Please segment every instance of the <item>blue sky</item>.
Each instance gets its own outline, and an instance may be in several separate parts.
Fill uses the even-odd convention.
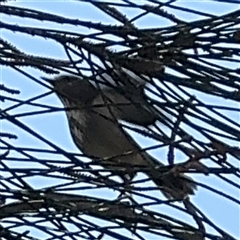
[[[193,199],[199,208],[214,222],[219,226],[234,236],[239,237],[239,227],[240,223],[239,206],[204,189],[199,188],[197,195]],[[110,17],[104,14],[89,4],[85,3],[62,1],[17,1],[8,3],[14,6],[30,8],[69,17],[75,19],[76,18],[87,21],[100,22],[108,24],[115,23]],[[71,140],[68,130],[64,113],[55,113],[53,114],[44,114],[28,117],[24,117],[19,119],[40,134],[54,143],[67,151],[75,152],[79,152]],[[52,41],[36,37],[31,38],[27,35],[1,30],[1,34],[3,38],[11,42],[21,50],[30,54],[63,59],[68,59],[61,47]],[[23,100],[26,100],[47,91],[45,87],[41,86],[9,68],[1,67],[1,79],[4,84],[15,89],[19,89],[21,93],[18,97]],[[233,4],[226,4],[217,2],[203,1],[179,1],[179,5],[201,11],[218,14],[224,14],[238,8]],[[4,131],[15,133],[19,138],[10,142],[16,146],[49,149],[49,146],[16,127],[8,123],[3,121],[1,126]],[[49,24],[49,22],[40,22],[1,15],[3,21],[14,24],[30,26],[37,26],[47,28],[53,28],[84,33],[92,31],[81,27],[73,27],[69,25],[65,25]],[[239,200],[239,191],[224,182],[218,178],[214,177],[198,176],[195,174],[194,179],[201,181],[217,189],[226,192]],[[165,20],[152,15],[136,21],[136,25],[143,27],[161,27],[170,23]],[[239,107],[237,103],[208,96],[197,92],[192,92],[204,102],[230,106]],[[59,179],[43,179],[39,177],[28,178],[29,183],[39,189],[52,185],[59,184]],[[50,105],[61,106],[59,100],[53,95],[37,100],[38,103]],[[171,13],[186,21],[197,20],[200,16],[171,10]],[[26,112],[40,109],[27,106],[22,106],[13,110],[9,113],[14,114]],[[179,218],[186,217],[186,221],[193,221],[185,216],[184,216],[167,207],[161,207],[160,211],[173,214],[178,214]],[[134,137],[144,146],[150,146],[153,142],[135,134]],[[34,69],[26,68],[27,72],[38,78],[47,75]],[[224,114],[229,115],[234,121],[239,122],[239,114],[235,113],[230,113],[225,111]],[[136,16],[136,10],[128,9],[128,10],[121,8],[127,16]],[[53,156],[49,154],[30,153],[39,158],[50,158]],[[115,194],[108,191],[101,190],[98,194],[102,196],[112,196]],[[151,153],[158,157],[160,157],[167,152],[157,150]],[[7,102],[1,103],[3,110],[15,103]],[[21,163],[12,162],[10,166],[22,168]],[[179,155],[179,161],[184,161],[183,156]],[[229,67],[238,67],[235,63]],[[13,152],[12,156],[21,156]],[[39,167],[36,163],[34,166]],[[235,160],[231,159],[232,163]]]

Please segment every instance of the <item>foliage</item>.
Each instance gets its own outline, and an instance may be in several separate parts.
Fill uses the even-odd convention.
[[[1,4],[0,9],[1,14],[42,22],[42,27],[34,27],[0,21],[1,29],[27,35],[33,41],[37,37],[60,44],[65,53],[66,59],[37,56],[22,50],[7,41],[4,37],[0,38],[1,65],[16,71],[36,84],[45,88],[46,92],[25,100],[20,98],[19,91],[8,86],[8,78],[0,87],[0,101],[10,104],[0,109],[1,121],[7,121],[48,146],[36,148],[18,145],[15,142],[20,136],[3,128],[0,134],[1,164],[1,239],[43,239],[34,233],[33,229],[45,234],[44,239],[176,239],[236,239],[226,230],[218,226],[192,201],[185,207],[176,200],[167,200],[159,195],[157,188],[145,184],[150,180],[145,178],[136,181],[133,189],[124,191],[132,192],[127,201],[115,198],[123,191],[123,184],[114,178],[106,178],[106,170],[98,168],[91,162],[85,160],[81,154],[69,152],[23,122],[22,118],[64,111],[65,109],[41,103],[41,99],[52,94],[51,87],[39,77],[31,74],[30,68],[47,75],[63,73],[74,74],[94,80],[102,74],[108,74],[115,79],[123,73],[123,68],[148,82],[149,100],[159,115],[159,122],[153,127],[141,128],[123,125],[129,129],[156,140],[158,144],[143,150],[166,149],[167,154],[161,156],[168,165],[159,170],[166,174],[170,171],[191,173],[194,180],[196,175],[208,177],[215,176],[217,180],[238,190],[240,173],[239,168],[240,151],[238,147],[240,138],[240,124],[229,115],[239,114],[240,90],[239,67],[230,67],[230,63],[238,65],[240,52],[238,44],[240,40],[239,21],[239,10],[219,16],[181,7],[174,1],[165,2],[150,0],[144,2],[126,0],[109,2],[108,1],[76,1],[78,7],[85,2],[111,17],[116,24],[105,24],[100,22],[88,21],[52,14],[32,9],[22,8],[9,3]],[[209,191],[216,196],[239,206],[239,199],[211,186],[200,181],[196,181],[198,187]],[[164,19],[168,20],[169,26],[150,27],[137,27],[137,21],[149,15],[159,18],[159,22]],[[58,179],[61,183],[38,188],[26,180],[37,176]],[[165,206],[195,219],[188,222],[179,218],[177,214],[165,214],[160,211]],[[48,28],[49,23],[58,25],[81,27],[85,29],[85,34],[77,31]],[[201,19],[192,21],[183,20],[173,13],[173,10],[195,15]],[[133,18],[124,14],[124,9],[140,10]],[[31,111],[11,113],[23,106],[31,107]],[[109,197],[95,197],[102,191],[109,191]],[[15,161],[22,164],[22,168],[17,168],[10,164]],[[186,159],[178,163],[179,152]],[[86,190],[92,190],[91,194],[86,194]],[[52,158],[41,154],[51,154]],[[207,101],[207,97],[211,97],[211,102]],[[106,78],[104,84],[109,84]]]

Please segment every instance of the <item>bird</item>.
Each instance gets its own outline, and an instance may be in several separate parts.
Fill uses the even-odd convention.
[[[59,75],[53,79],[44,78],[52,85],[53,89],[65,108],[67,108],[66,113],[70,132],[75,145],[80,149],[82,153],[91,156],[95,156],[92,159],[107,169],[119,176],[124,180],[128,179],[130,181],[135,177],[136,173],[133,167],[140,166],[140,171],[148,175],[167,198],[172,199],[182,200],[195,193],[196,186],[192,179],[184,174],[180,173],[178,175],[171,173],[164,174],[157,169],[165,165],[146,152],[142,151],[140,147],[119,123],[120,119],[121,120],[144,127],[153,124],[157,119],[157,115],[148,109],[150,106],[144,93],[144,88],[145,84],[142,84],[138,90],[129,95],[129,86],[111,87],[100,89],[93,85],[88,78],[72,75]]]

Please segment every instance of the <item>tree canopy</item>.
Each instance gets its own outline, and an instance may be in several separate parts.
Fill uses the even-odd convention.
[[[167,200],[145,175],[135,179],[131,190],[125,189],[121,181],[115,177],[108,177],[108,171],[101,168],[78,152],[71,152],[50,139],[46,133],[53,131],[47,125],[51,115],[68,111],[60,105],[56,106],[44,98],[54,96],[52,87],[40,77],[52,78],[61,73],[70,74],[83,78],[87,78],[96,83],[117,88],[128,83],[126,73],[141,81],[145,81],[148,101],[157,115],[158,120],[153,126],[139,127],[121,122],[122,127],[141,136],[155,141],[151,146],[143,147],[142,151],[154,150],[158,159],[167,164],[157,170],[165,174],[174,174],[185,173],[190,175],[198,187],[196,198],[202,188],[207,194],[201,200],[205,206],[212,201],[224,201],[239,208],[240,200],[235,195],[225,191],[226,187],[239,194],[240,127],[239,120],[240,87],[239,68],[240,43],[239,18],[240,10],[235,10],[225,14],[217,15],[181,6],[178,1],[160,1],[156,0],[140,1],[129,0],[109,1],[80,0],[73,3],[79,8],[84,4],[106,15],[112,22],[108,23],[71,17],[25,7],[20,7],[12,1],[1,1],[0,10],[1,16],[12,16],[14,21],[0,20],[0,27],[3,32],[0,39],[1,63],[2,68],[16,73],[15,78],[10,80],[7,74],[2,76],[0,100],[1,102],[0,115],[2,127],[0,133],[1,185],[1,229],[0,233],[1,239],[177,239],[185,240],[192,239],[232,240],[237,239],[228,230],[223,228],[206,213],[192,197],[183,203],[176,199]],[[31,41],[32,45],[39,44],[39,52],[45,51],[44,46],[57,45],[61,50],[62,58],[53,57],[50,48],[48,57],[28,51],[18,46],[17,38],[21,35],[27,36]],[[27,91],[30,97],[21,98],[21,90],[8,83],[21,80],[21,85],[30,83]],[[45,133],[31,127],[31,120],[43,122],[46,127]],[[148,26],[140,26],[139,21],[151,15],[156,22],[149,22]],[[21,134],[13,129],[18,129],[32,139],[31,145],[26,145]],[[7,33],[15,33],[16,39],[14,43],[9,41]],[[197,20],[182,19],[182,13],[194,16]],[[127,200],[117,198],[124,190],[129,196]],[[56,130],[60,139],[62,129]],[[234,6],[238,1],[227,1]],[[219,216],[224,207],[219,205]],[[223,4],[224,0],[211,2]],[[130,93],[134,94],[134,90],[130,88]],[[114,82],[109,82],[109,75]],[[216,182],[213,187],[211,181]]]

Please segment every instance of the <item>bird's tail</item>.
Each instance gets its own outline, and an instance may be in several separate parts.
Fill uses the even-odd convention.
[[[166,165],[166,169],[164,169],[164,164],[153,158],[153,157],[146,153],[145,152],[143,156],[149,163],[150,167],[146,168],[143,172],[148,175],[153,182],[157,185],[165,196],[169,199],[177,199],[181,200],[185,199],[188,195],[193,195],[195,190],[198,188],[191,178],[182,173],[172,172],[174,171],[167,171],[170,170]]]

